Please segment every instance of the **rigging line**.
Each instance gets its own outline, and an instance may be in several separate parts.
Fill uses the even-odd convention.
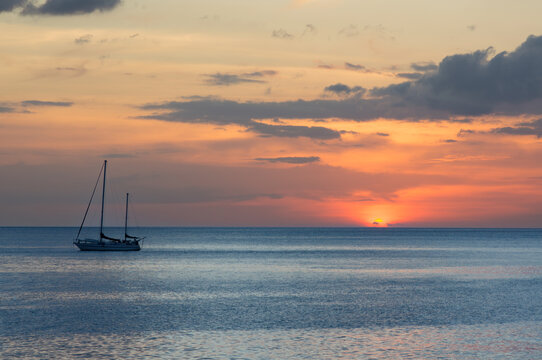
[[[91,204],[93,198],[102,173],[104,168],[104,165],[102,165],[101,169],[99,174],[91,196],[81,224],[77,235],[76,239],[78,239],[80,234],[86,218]]]

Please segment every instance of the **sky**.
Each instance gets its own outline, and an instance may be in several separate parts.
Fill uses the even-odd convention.
[[[540,1],[328,0],[197,0],[0,0],[0,226],[78,226],[104,159],[108,159],[108,207],[120,207],[123,193],[130,192],[140,225],[161,226],[364,226],[387,227],[542,227],[542,29]],[[118,225],[107,218],[106,225]]]

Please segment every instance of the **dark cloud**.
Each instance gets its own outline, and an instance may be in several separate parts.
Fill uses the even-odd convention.
[[[448,143],[455,143],[458,141],[454,139],[446,139],[444,140],[443,141],[443,142]]]
[[[204,75],[208,78],[206,81],[207,84],[217,86],[226,86],[238,84],[243,83],[265,83],[266,81],[258,79],[267,76],[272,76],[276,74],[276,71],[270,70],[265,70],[263,71],[258,71],[250,73],[238,74],[226,74],[220,73],[210,74]]]
[[[384,137],[388,137],[389,135],[389,133],[377,132],[376,135]]]
[[[421,73],[397,73],[396,76],[412,80],[416,80],[421,78],[424,75]]]
[[[420,62],[416,63],[413,63],[410,65],[411,69],[412,69],[418,72],[423,72],[436,70],[439,68],[438,67],[435,63],[431,62]]]
[[[255,132],[264,136],[283,137],[292,138],[305,137],[320,140],[326,140],[339,139],[342,134],[338,131],[323,127],[317,126],[305,126],[283,125],[271,125],[252,121],[248,126],[248,130]]]
[[[29,0],[1,0],[0,3],[0,13],[3,12],[8,12],[12,11],[17,8],[21,8],[21,7],[25,6],[28,1]]]
[[[44,106],[63,107],[69,107],[73,105],[73,103],[71,102],[55,102],[49,101],[31,100],[21,101],[21,105],[26,107],[31,106],[38,106],[42,107]]]
[[[491,133],[497,134],[510,135],[533,135],[538,138],[542,137],[542,119],[539,119],[528,122],[524,122],[520,123],[516,126],[512,127],[503,127],[492,129]]]
[[[259,158],[253,159],[259,161],[264,161],[274,163],[279,163],[300,164],[304,164],[316,162],[320,161],[320,158],[317,156],[311,156],[307,157],[286,157],[264,158]]]
[[[462,137],[473,134],[476,132],[474,130],[466,129],[460,129],[460,130],[457,134],[458,137]]]
[[[364,90],[353,88],[359,93],[336,100],[325,99],[288,101],[280,102],[239,102],[214,98],[204,98],[185,101],[175,101],[142,105],[140,109],[155,112],[150,114],[141,116],[138,118],[177,122],[224,125],[236,124],[260,133],[277,136],[296,133],[297,128],[288,126],[271,128],[271,125],[256,122],[257,120],[272,119],[304,119],[315,120],[336,118],[357,121],[369,121],[378,118],[399,119],[417,121],[422,112],[426,118],[435,119],[448,119],[447,115],[437,111],[397,104],[394,99],[365,99],[356,95]],[[316,138],[339,138],[341,133],[325,128],[312,128],[302,127],[298,129],[311,133]],[[333,87],[334,91],[340,91],[340,87]],[[352,88],[342,90],[352,92]]]
[[[365,70],[365,66],[357,64],[353,64],[348,62],[345,62],[344,67],[345,65],[345,69],[357,71],[361,71]]]
[[[208,123],[220,125],[237,124],[262,135],[277,136],[304,136],[327,139],[340,137],[340,132],[325,128],[293,127],[286,125],[276,127],[256,121],[266,119],[340,119],[358,121],[369,121],[380,118],[415,121],[425,120],[467,123],[472,121],[464,115],[477,115],[499,112],[510,114],[542,114],[542,37],[531,36],[514,51],[509,53],[501,53],[489,59],[490,50],[477,51],[472,53],[448,56],[440,63],[437,70],[429,71],[434,67],[430,63],[411,65],[426,72],[420,79],[371,89],[368,96],[363,96],[365,90],[361,87],[352,87],[339,83],[326,87],[325,91],[344,96],[340,99],[323,99],[274,102],[240,102],[211,98],[193,98],[186,101],[143,105],[141,109],[156,112],[140,118],[191,123]],[[237,74],[219,74],[209,75],[209,83],[215,85],[228,85],[244,82],[263,82],[263,76],[273,75],[271,70]],[[467,134],[466,129],[459,136]]]
[[[279,102],[240,102],[218,99],[207,99],[178,102],[174,101],[156,104],[147,104],[140,107],[144,110],[159,111],[158,113],[142,117],[146,118],[191,123],[211,123],[219,125],[233,124],[248,125],[255,119],[308,119],[339,118],[363,121],[370,120],[379,116],[385,116],[384,112],[394,110],[385,104],[381,109],[374,106],[375,103],[369,100],[348,98],[340,100],[302,100]]]
[[[121,0],[46,0],[44,4],[37,5],[33,2],[27,3],[22,12],[23,15],[77,15],[88,14],[97,11],[103,12],[112,10],[118,6],[121,2]]]
[[[332,117],[340,111],[345,111],[346,101],[334,101],[318,100],[310,102],[300,100],[292,102],[276,103],[277,102],[243,103],[224,100],[209,99],[181,102],[170,102],[159,104],[148,104],[140,107],[145,110],[162,111],[154,114],[138,117],[145,119],[153,119],[166,121],[190,123],[208,123],[220,125],[236,124],[244,127],[248,130],[264,136],[287,137],[305,137],[322,140],[338,139],[341,135],[339,131],[317,126],[272,125],[255,121],[255,119],[295,119],[302,118],[306,119],[319,118],[321,114],[325,117]],[[350,106],[356,106],[352,102]]]
[[[490,113],[497,111],[499,106],[509,104],[515,105],[513,111],[521,112],[517,105],[542,98],[542,36],[529,36],[525,42],[512,52],[502,52],[489,59],[492,49],[480,50],[472,53],[448,56],[439,65],[437,70],[426,74],[418,80],[396,84],[381,88],[376,88],[371,91],[372,96],[388,96],[404,102],[411,106],[416,105],[433,109],[443,110],[452,114],[471,115],[478,115]],[[542,112],[542,108],[538,108],[537,112]]]
[[[293,35],[289,33],[285,30],[281,28],[282,29],[274,30],[273,29],[272,34],[271,36],[275,38],[286,39],[293,39],[294,37]]]
[[[323,90],[325,91],[334,93],[338,95],[349,95],[353,94],[364,95],[362,94],[366,92],[366,89],[360,86],[358,86],[350,87],[346,85],[341,83],[339,83],[332,85],[328,86]]]
[[[13,107],[0,105],[0,113],[8,113],[15,112],[15,109]]]

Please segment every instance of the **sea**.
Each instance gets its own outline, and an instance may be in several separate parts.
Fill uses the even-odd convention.
[[[542,229],[317,228],[140,228],[132,231],[146,238],[140,252],[81,252],[72,244],[77,228],[0,227],[0,359],[429,359],[542,359]],[[122,229],[106,229],[108,235]]]

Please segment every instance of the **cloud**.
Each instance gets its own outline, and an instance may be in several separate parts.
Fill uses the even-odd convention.
[[[13,107],[0,105],[0,113],[8,113],[15,112],[15,109]]]
[[[340,137],[340,132],[325,128],[313,127],[295,127],[286,125],[279,127],[258,122],[258,120],[273,119],[293,120],[304,119],[314,120],[329,119],[341,119],[355,121],[369,121],[381,118],[417,121],[422,113],[425,119],[448,119],[447,114],[438,111],[408,106],[401,103],[394,103],[395,99],[386,98],[382,99],[364,99],[357,95],[364,91],[359,88],[352,88],[345,86],[344,91],[357,91],[354,95],[337,99],[300,100],[277,102],[240,102],[215,98],[196,98],[185,101],[172,101],[160,103],[152,103],[141,105],[140,109],[153,113],[141,116],[137,118],[188,123],[226,125],[232,124],[239,125],[264,135],[285,136],[291,136],[301,131],[307,137],[331,139]],[[341,84],[330,86],[333,90],[340,93]]]
[[[92,34],[87,34],[75,39],[74,38],[74,42],[79,45],[82,45],[88,43],[92,40],[93,36]]]
[[[251,77],[260,77],[269,76],[273,76],[277,74],[277,72],[273,70],[264,70],[262,71],[258,71],[250,73],[246,73],[242,74],[242,76]]]
[[[45,3],[36,6],[34,1],[28,2],[21,13],[24,15],[77,15],[88,14],[97,11],[103,12],[112,10],[118,6],[121,2],[121,0],[46,0]]]
[[[270,70],[266,70],[262,71],[258,71],[250,73],[238,74],[226,74],[220,73],[210,74],[204,75],[209,79],[205,80],[208,85],[217,86],[228,86],[243,83],[265,83],[266,81],[258,79],[267,76],[272,76],[276,74],[276,71]]]
[[[411,69],[412,69],[418,72],[423,72],[436,70],[439,68],[438,67],[435,63],[431,62],[416,62],[418,63],[413,63],[410,65]]]
[[[354,37],[360,34],[360,33],[356,25],[351,24],[339,30],[338,34],[343,36],[350,37]]]
[[[327,86],[324,90],[324,91],[333,93],[339,95],[347,95],[356,94],[360,96],[364,94],[366,91],[366,89],[360,86],[358,86],[350,87],[346,85],[341,83],[338,83],[333,85]]]
[[[308,119],[319,118],[323,115],[330,117],[340,111],[344,111],[342,104],[348,104],[342,101],[335,101],[317,100],[316,103],[300,100],[293,102],[279,102],[241,103],[233,101],[214,99],[205,99],[181,102],[168,102],[160,104],[149,104],[141,106],[142,110],[160,111],[153,114],[140,116],[141,119],[151,119],[176,122],[223,125],[235,124],[244,127],[248,130],[264,136],[287,137],[306,137],[321,140],[340,139],[341,132],[324,127],[314,126],[279,125],[272,125],[256,121],[260,119],[272,119],[276,118],[293,119],[303,118]]]
[[[318,68],[327,69],[335,69],[335,66],[334,65],[326,64],[318,64],[317,66]]]
[[[264,136],[283,137],[292,138],[305,137],[320,140],[326,140],[339,139],[342,134],[338,131],[323,127],[317,126],[306,126],[284,125],[273,125],[257,122],[251,122],[248,126],[249,130],[260,134]]]
[[[358,64],[354,64],[347,62],[344,63],[345,69],[350,70],[357,71],[361,71],[365,70],[365,66],[360,65]]]
[[[320,158],[317,156],[311,156],[307,157],[286,157],[264,158],[257,158],[253,160],[261,161],[265,161],[273,163],[279,163],[300,164],[304,164],[316,162],[320,161]]]
[[[49,101],[31,100],[21,101],[21,105],[26,107],[29,106],[39,106],[43,107],[43,106],[64,107],[69,107],[73,105],[73,103],[71,102],[55,102]]]
[[[470,115],[480,115],[494,112],[502,105],[515,105],[507,111],[519,113],[523,110],[517,106],[530,101],[542,99],[542,36],[529,36],[525,42],[512,52],[502,52],[489,59],[493,52],[492,48],[476,51],[472,53],[448,56],[442,60],[436,71],[428,73],[418,80],[372,89],[370,95],[383,97],[388,96],[407,103],[411,106],[415,105],[433,109],[443,110],[451,114]],[[542,111],[542,106],[535,109],[538,113]]]
[[[533,135],[538,138],[542,138],[542,119],[538,119],[532,121],[519,123],[516,127],[503,127],[492,129],[490,133],[505,135]]]
[[[457,133],[457,137],[462,137],[473,134],[476,132],[474,130],[466,129],[459,129],[461,130]]]
[[[457,118],[469,115],[479,115],[491,113],[522,114],[542,114],[542,37],[531,36],[511,53],[502,52],[489,59],[491,49],[445,57],[434,72],[432,63],[418,63],[411,66],[426,71],[420,79],[368,90],[368,98],[361,87],[352,87],[339,83],[327,86],[324,91],[340,95],[357,95],[336,99],[322,99],[273,102],[240,102],[211,98],[194,99],[186,101],[175,101],[142,105],[141,109],[156,112],[140,118],[191,123],[201,123],[222,125],[237,124],[264,135],[277,136],[297,136],[298,130],[307,135],[300,135],[316,138],[339,138],[341,133],[325,128],[316,128],[277,127],[257,122],[264,119],[339,119],[357,121],[371,121],[379,118],[415,121],[426,120],[433,121],[470,122],[468,118]],[[262,77],[273,74],[260,71],[251,73],[210,75],[209,83],[213,85],[228,85],[244,82],[263,82]]]
[[[316,34],[317,31],[315,26],[312,24],[307,24],[304,29],[303,33],[300,35],[303,36],[311,34],[313,35]]]
[[[12,11],[17,8],[19,8],[25,6],[28,1],[29,0],[3,0],[1,1],[0,2],[0,13],[3,12],[8,12]]]
[[[293,39],[294,37],[293,35],[289,33],[285,30],[281,28],[282,29],[274,30],[273,29],[272,34],[271,36],[275,38],[286,39]]]
[[[61,67],[57,67],[53,69],[47,69],[41,72],[42,73],[37,76],[42,77],[47,77],[54,76],[52,77],[60,76],[77,77],[86,74],[87,70],[84,65],[76,67],[71,66]]]
[[[377,132],[376,135],[384,137],[388,137],[389,135],[389,133]]]
[[[408,79],[415,80],[419,79],[424,76],[423,75],[422,73],[397,73],[396,76]]]
[[[475,31],[477,27],[475,26],[477,25],[471,25],[467,26],[467,29],[470,31]]]

